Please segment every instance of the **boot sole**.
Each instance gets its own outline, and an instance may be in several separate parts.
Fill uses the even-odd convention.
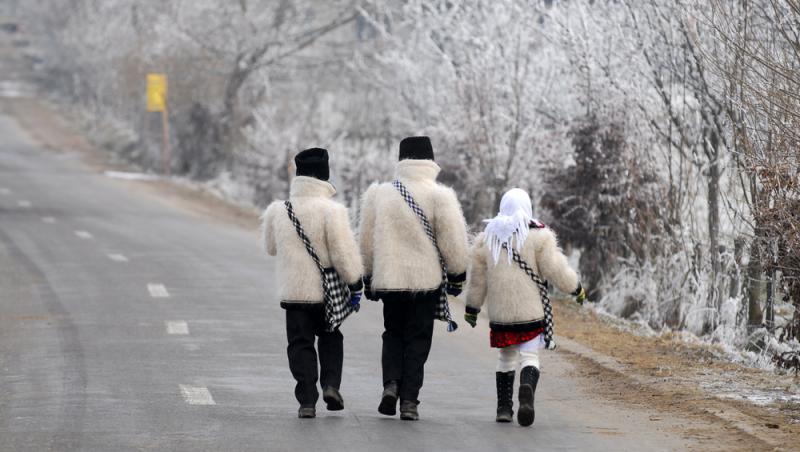
[[[496,422],[499,423],[509,423],[513,422],[513,413],[509,415],[496,416]]]
[[[535,416],[535,412],[533,404],[534,402],[534,395],[533,388],[529,385],[521,385],[519,389],[519,402],[520,404],[518,414],[518,423],[522,426],[528,427],[534,423]]]
[[[402,414],[402,412],[400,418],[401,420],[412,421],[416,421],[420,418],[419,417],[418,415],[410,414]]]
[[[339,411],[344,409],[343,401],[336,398],[332,396],[323,396],[323,400],[326,404],[327,410],[332,411]]]
[[[396,415],[397,397],[389,395],[383,396],[378,408],[378,413],[388,416],[392,416]]]

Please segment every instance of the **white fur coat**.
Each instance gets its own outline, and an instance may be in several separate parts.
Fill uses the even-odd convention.
[[[336,190],[330,183],[306,176],[297,176],[291,181],[290,198],[295,213],[325,268],[334,267],[349,286],[360,283],[363,268],[360,255],[350,226],[346,207],[331,199]],[[281,301],[322,303],[324,298],[320,273],[305,247],[288,215],[283,201],[276,201],[268,206],[262,217],[262,226],[266,250],[269,255],[277,256],[277,280]]]
[[[373,292],[404,291],[420,292],[436,289],[441,283],[441,270],[437,253],[419,220],[391,182],[371,185],[363,196],[360,229],[360,245],[365,267],[365,274],[372,276]],[[450,275],[462,275],[468,266],[469,256],[465,222],[460,204],[453,190],[435,182],[441,168],[434,162],[429,160],[405,160],[398,162],[396,176],[406,187],[427,216],[432,225]]]
[[[495,265],[490,248],[486,245],[484,233],[476,238],[471,254],[471,262],[467,287],[467,307],[479,310],[486,302],[490,321],[500,323],[516,323],[544,319],[544,310],[537,286],[518,264],[503,257]],[[579,282],[578,277],[559,248],[554,232],[547,227],[531,229],[520,255],[542,279],[547,280],[563,292],[571,293],[577,289]]]

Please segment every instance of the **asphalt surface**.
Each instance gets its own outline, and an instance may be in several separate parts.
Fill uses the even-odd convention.
[[[261,253],[256,230],[250,231],[174,206],[132,183],[108,178],[84,166],[76,153],[43,150],[7,116],[0,116],[0,450],[271,450],[400,450],[682,450],[686,441],[662,422],[650,422],[649,413],[597,399],[574,374],[578,370],[558,351],[543,355],[543,375],[537,395],[537,419],[533,428],[495,424],[494,353],[489,347],[486,324],[472,331],[464,323],[456,333],[448,333],[439,321],[421,398],[419,423],[381,417],[376,410],[381,389],[380,366],[381,306],[365,300],[362,311],[345,324],[344,412],[328,413],[320,401],[317,420],[299,420],[285,350],[284,316],[274,292],[273,261]]]
[[[142,183],[110,179],[81,163],[81,156],[67,149],[45,150],[10,117],[0,114],[0,451],[116,451],[139,450],[232,451],[362,451],[683,450],[690,444],[681,421],[597,398],[576,366],[562,353],[545,353],[537,400],[537,419],[533,428],[495,424],[494,351],[489,348],[486,320],[474,330],[465,325],[451,335],[438,323],[421,399],[419,423],[379,416],[381,306],[365,300],[361,312],[345,324],[344,412],[328,413],[320,401],[316,420],[299,420],[286,355],[284,316],[276,297],[272,261],[261,252],[256,230],[247,230],[166,199]],[[27,82],[31,69],[11,44],[12,37],[0,36],[0,104],[37,95],[34,86]],[[460,317],[464,308],[454,303],[455,315]]]

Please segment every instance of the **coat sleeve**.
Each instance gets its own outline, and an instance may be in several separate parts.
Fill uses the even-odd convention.
[[[357,290],[361,290],[361,279],[363,270],[362,261],[350,224],[346,207],[336,204],[331,211],[326,221],[326,243],[332,265],[350,287],[358,286]]]
[[[549,229],[544,229],[542,232],[543,236],[540,247],[537,254],[537,260],[538,268],[544,278],[551,282],[561,291],[567,293],[572,293],[578,288],[579,282],[576,272],[570,267],[566,257],[562,252],[557,243],[557,239],[555,233]]]
[[[274,224],[275,216],[279,207],[280,203],[276,202],[272,202],[267,208],[261,217],[261,227],[263,244],[264,248],[268,255],[273,256],[277,255],[277,247]]]
[[[367,189],[362,198],[359,232],[360,249],[363,262],[365,276],[369,277],[373,273],[374,239],[375,213],[375,208],[374,203],[376,186],[372,185]]]
[[[475,242],[471,250],[471,255],[467,287],[466,304],[467,313],[479,313],[484,303],[487,292],[487,266],[485,257],[483,236],[480,236]]]
[[[452,282],[463,282],[466,278],[466,272],[469,261],[469,253],[467,239],[466,224],[460,204],[454,191],[444,186],[438,194],[434,217],[434,227],[440,249],[448,269],[448,279]]]

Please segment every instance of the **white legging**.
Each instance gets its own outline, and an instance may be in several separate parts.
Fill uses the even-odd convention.
[[[532,340],[519,344],[504,347],[499,349],[497,368],[497,372],[506,372],[516,370],[518,362],[521,368],[529,366],[533,366],[539,369],[540,365],[538,350],[544,347],[543,335],[540,335]]]

